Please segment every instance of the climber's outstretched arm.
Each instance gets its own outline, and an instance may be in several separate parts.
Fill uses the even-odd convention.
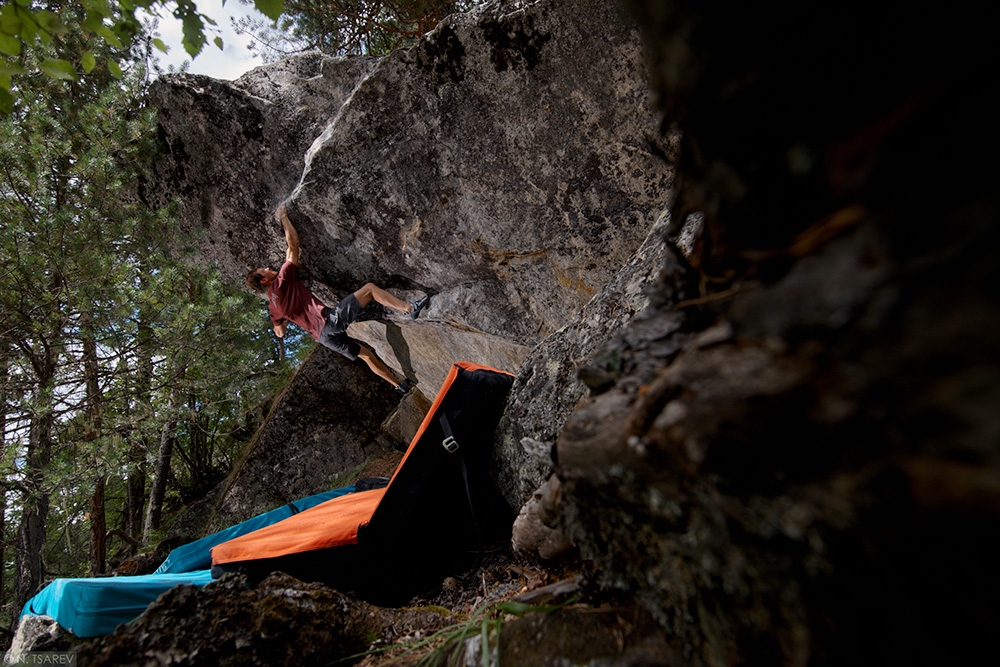
[[[286,260],[296,265],[299,265],[299,240],[297,232],[288,217],[285,204],[281,203],[275,212],[275,216],[282,225],[284,230],[287,248],[286,253]]]

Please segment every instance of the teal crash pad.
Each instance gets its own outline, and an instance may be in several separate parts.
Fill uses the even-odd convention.
[[[201,587],[212,581],[210,569],[184,573],[160,574],[133,576],[89,578],[67,578],[55,580],[26,603],[21,615],[44,615],[52,618],[61,626],[78,637],[92,637],[110,634],[120,624],[132,621],[164,592],[178,585],[193,585]]]

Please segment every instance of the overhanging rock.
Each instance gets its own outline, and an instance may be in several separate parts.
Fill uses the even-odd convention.
[[[230,280],[240,279],[249,267],[279,262],[285,256],[280,228],[271,215],[278,202],[288,195],[300,178],[306,150],[362,79],[379,61],[375,58],[330,58],[315,52],[294,56],[247,73],[236,82],[221,81],[200,75],[179,74],[160,77],[151,87],[150,100],[158,108],[158,132],[162,148],[143,194],[149,202],[163,206],[176,198],[182,205],[180,216],[183,228],[197,236],[200,262],[216,266]]]
[[[400,325],[395,319],[359,321],[349,326],[349,335],[370,345],[395,373],[399,377],[406,377],[417,380],[417,386],[425,396],[432,398],[436,395],[454,362],[473,360],[477,363],[516,374],[522,362],[530,351],[529,347],[516,344],[501,337],[441,322],[419,322]]]
[[[151,199],[181,198],[185,226],[202,231],[203,258],[218,265],[229,279],[239,279],[248,268],[281,262],[285,244],[272,215],[276,204],[296,190],[288,211],[301,236],[303,278],[343,296],[369,280],[388,288],[433,293],[440,319],[531,346],[563,326],[620,268],[641,242],[660,209],[672,180],[669,142],[661,137],[647,87],[641,43],[634,26],[621,18],[617,5],[598,0],[487,3],[471,13],[452,15],[415,46],[378,59],[330,59],[314,54],[260,68],[231,83],[190,76],[166,76],[156,83],[152,97],[160,112],[160,134],[169,152],[150,184]]]

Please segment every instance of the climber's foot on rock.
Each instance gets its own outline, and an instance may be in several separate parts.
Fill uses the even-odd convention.
[[[409,314],[409,317],[414,320],[417,319],[422,309],[428,304],[429,300],[429,296],[426,296],[416,301],[411,303],[412,310]]]

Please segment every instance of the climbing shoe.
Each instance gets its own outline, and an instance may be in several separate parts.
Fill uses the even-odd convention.
[[[406,377],[395,389],[396,392],[401,395],[405,395],[407,393],[411,386],[410,380]]]
[[[412,319],[417,319],[422,309],[426,306],[429,301],[429,297],[426,296],[416,301],[411,303],[412,311],[408,316]]]

